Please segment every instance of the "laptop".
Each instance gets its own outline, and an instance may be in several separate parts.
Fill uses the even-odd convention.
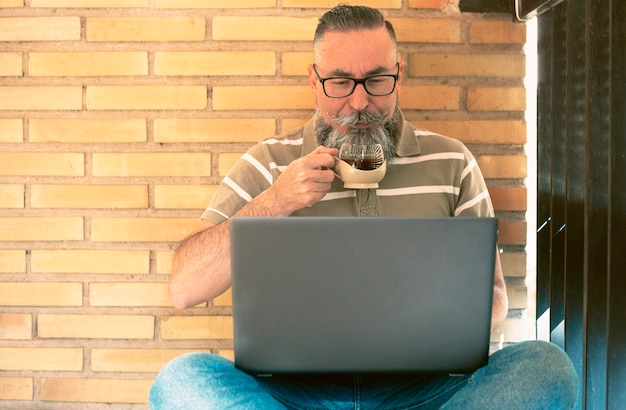
[[[255,375],[351,373],[469,373],[486,364],[488,359],[497,229],[497,218],[432,218],[288,217],[261,218],[235,217],[230,220],[235,366]]]

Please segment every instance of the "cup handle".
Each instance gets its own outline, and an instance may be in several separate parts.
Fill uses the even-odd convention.
[[[343,181],[343,180],[339,174],[337,170],[338,166],[338,161],[340,161],[341,160],[337,157],[334,157],[335,161],[335,163],[332,169],[334,173],[337,177]]]

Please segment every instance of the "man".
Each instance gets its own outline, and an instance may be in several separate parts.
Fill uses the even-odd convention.
[[[316,115],[307,124],[282,136],[261,142],[247,152],[224,180],[203,216],[206,226],[182,242],[175,255],[170,282],[170,293],[176,308],[186,308],[214,298],[230,287],[229,218],[233,216],[347,215],[358,216],[493,216],[493,210],[483,178],[471,154],[460,142],[416,128],[404,120],[398,105],[398,92],[404,72],[404,62],[397,62],[397,45],[393,28],[377,10],[366,7],[341,5],[327,12],[321,19],[314,37],[314,64],[309,67],[309,80],[316,99]],[[456,408],[460,409],[557,409],[573,407],[577,394],[577,378],[571,363],[562,350],[546,342],[525,342],[492,354],[489,364],[471,375],[461,377],[400,375],[382,376],[280,376],[257,378],[235,369],[232,362],[214,355],[192,354],[175,359],[161,371],[151,391],[151,404],[154,409],[186,408],[298,409],[345,408],[399,409]],[[336,178],[332,170],[339,145],[349,141],[382,143],[390,167],[378,190],[347,190]],[[493,312],[493,325],[504,319],[507,311],[506,292],[500,262],[496,260]]]

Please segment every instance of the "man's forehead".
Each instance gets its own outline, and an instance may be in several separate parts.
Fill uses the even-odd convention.
[[[324,74],[327,76],[340,77],[353,77],[358,74],[362,74],[364,76],[372,76],[387,73],[390,68],[382,65],[378,65],[371,68],[366,69],[359,73],[357,73],[351,70],[340,67],[335,68],[329,67],[325,69],[329,72]]]

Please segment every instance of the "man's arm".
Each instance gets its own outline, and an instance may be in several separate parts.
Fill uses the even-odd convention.
[[[230,287],[230,249],[229,222],[225,221],[217,225],[207,222],[195,233],[183,240],[174,255],[169,285],[169,293],[175,307],[180,309],[193,306],[212,299],[222,293]],[[293,161],[276,180],[274,184],[243,207],[235,216],[288,216],[297,210],[307,206],[311,206],[323,198],[330,188],[335,176],[332,170],[337,150],[323,147],[319,147],[310,154]]]
[[[506,318],[508,311],[508,300],[503,272],[502,271],[498,249],[496,249],[494,286],[493,303],[491,325],[492,329],[500,323]]]
[[[172,265],[172,271],[169,281],[169,293],[175,307],[181,309],[202,303],[224,292],[229,286],[229,276],[225,273],[230,272],[228,222],[215,225],[204,220],[202,229],[184,239],[175,252]]]

